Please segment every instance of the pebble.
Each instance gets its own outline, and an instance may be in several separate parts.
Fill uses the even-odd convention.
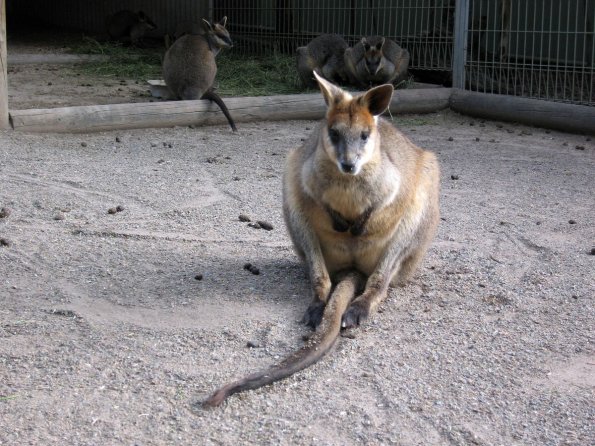
[[[10,216],[11,212],[12,211],[8,208],[4,207],[0,209],[0,218],[7,218]]]
[[[240,214],[238,218],[240,222],[249,222],[252,220],[248,216],[244,214]]]
[[[568,223],[574,225],[572,224],[576,224],[576,221],[572,219],[571,218],[568,222]]]
[[[116,208],[109,208],[107,212],[109,214],[115,214],[117,212]]]
[[[578,150],[584,151],[585,150],[585,146],[580,145],[576,145],[575,149]]]
[[[116,142],[119,143],[121,142],[121,139],[118,135],[115,139]]]
[[[117,205],[116,208],[116,212],[122,212],[125,208],[121,205]]]
[[[595,255],[595,247],[593,247],[590,252],[590,255]]]
[[[87,147],[87,143],[83,141],[82,143],[81,141],[81,146],[83,147]]]
[[[457,180],[459,179],[459,175],[451,175],[451,179],[453,180]]]
[[[453,137],[449,137],[448,140],[449,141],[453,141],[454,140]]]
[[[273,225],[268,222],[260,220],[258,220],[257,223],[261,228],[265,230],[270,231],[274,229]]]
[[[253,228],[256,229],[261,229],[261,228],[260,224],[252,222],[247,224],[249,225],[248,226]]]
[[[246,347],[251,348],[261,348],[261,345],[258,343],[254,341],[247,341],[246,346]]]
[[[259,269],[255,266],[250,263],[246,263],[245,265],[244,263],[244,269],[249,271],[253,274],[255,275],[259,275],[260,273]]]
[[[196,275],[195,275],[194,279],[198,281],[204,280],[203,279],[203,274],[198,274]]]
[[[8,239],[4,238],[0,238],[0,246],[8,247],[12,244],[11,243]]]

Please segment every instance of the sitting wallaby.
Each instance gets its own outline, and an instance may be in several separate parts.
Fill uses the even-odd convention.
[[[316,82],[313,76],[313,71],[315,70],[328,80],[339,83],[347,81],[347,75],[344,64],[344,54],[348,46],[344,39],[340,36],[336,34],[323,34],[310,41],[307,46],[297,48],[297,67],[298,73],[304,85],[308,87],[316,87]]]
[[[220,96],[215,93],[213,85],[217,71],[215,57],[222,48],[228,48],[233,45],[228,31],[225,27],[228,17],[224,17],[219,23],[211,22],[203,19],[204,34],[186,34],[175,41],[166,52],[163,63],[163,72],[165,83],[175,96],[183,100],[208,99],[214,102],[219,106],[226,117],[233,131],[237,130],[234,122],[226,106]]]
[[[392,40],[381,36],[374,36],[370,37],[365,37],[352,48],[347,49],[344,56],[346,69],[351,83],[360,88],[368,88],[371,86],[386,83],[398,84],[400,82],[407,79],[407,72],[410,56],[408,51],[402,48]]]
[[[283,183],[283,211],[288,230],[297,253],[306,263],[315,296],[304,317],[304,323],[318,328],[311,340],[301,349],[277,365],[227,385],[215,392],[204,404],[215,407],[230,395],[244,390],[257,388],[284,378],[316,362],[332,347],[341,328],[352,328],[361,324],[386,296],[390,285],[404,284],[416,270],[435,234],[439,219],[439,166],[435,155],[418,147],[380,115],[388,108],[393,92],[393,85],[381,85],[355,97],[314,73],[327,105],[326,117],[304,144],[288,154]]]
[[[147,31],[153,30],[157,28],[154,22],[142,11],[135,12],[128,10],[121,10],[106,18],[106,26],[108,34],[112,40],[117,40],[123,43],[130,43],[133,45],[138,45],[142,43],[142,40]]]

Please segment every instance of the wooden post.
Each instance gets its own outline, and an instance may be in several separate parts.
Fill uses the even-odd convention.
[[[69,107],[46,109],[11,110],[11,122],[15,130],[38,132],[84,132],[122,129],[198,125],[226,125],[227,121],[218,106],[206,100],[189,100],[187,101],[176,101]],[[277,96],[223,98],[236,124],[243,122],[298,119],[315,120],[325,117],[326,107],[320,93]],[[431,88],[429,89],[408,89],[395,91],[389,108],[392,113],[428,113],[447,108],[451,89],[447,88]],[[240,133],[242,128],[238,125]]]
[[[576,133],[595,134],[595,107],[563,103],[505,95],[471,92],[453,88],[450,103],[451,109],[459,113],[487,119],[512,122],[545,128],[550,128],[567,132]]]
[[[7,68],[7,50],[6,27],[6,9],[5,0],[0,0],[0,129],[6,129],[10,127],[9,121],[8,104]]]

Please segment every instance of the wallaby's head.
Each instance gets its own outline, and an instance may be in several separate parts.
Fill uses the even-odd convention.
[[[229,32],[226,28],[227,17],[225,16],[218,22],[210,22],[203,18],[203,26],[205,30],[206,35],[209,40],[211,45],[219,49],[232,47],[232,43]]]
[[[137,13],[138,23],[143,25],[144,29],[152,30],[157,28],[157,25],[142,11],[138,11]]]
[[[360,40],[365,50],[364,57],[367,71],[371,74],[375,74],[382,68],[383,60],[383,46],[385,42],[385,38],[381,36],[375,36],[371,37],[364,37]]]
[[[325,152],[343,174],[352,175],[357,175],[367,162],[371,160],[378,146],[379,136],[377,125],[378,116],[382,114],[388,107],[394,90],[392,85],[386,84],[372,88],[365,93],[354,97],[346,91],[324,79],[315,70],[314,74],[319,85],[327,106],[326,123],[322,131],[322,145]]]

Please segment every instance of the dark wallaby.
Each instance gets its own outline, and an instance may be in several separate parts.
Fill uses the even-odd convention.
[[[204,34],[186,34],[175,41],[166,52],[163,63],[163,72],[165,83],[176,97],[183,100],[208,99],[217,104],[225,115],[233,131],[237,130],[234,122],[226,106],[221,98],[214,90],[214,82],[217,71],[216,56],[222,48],[228,48],[232,46],[232,42],[229,33],[225,27],[228,18],[224,16],[221,21],[215,24],[203,19]]]
[[[355,97],[314,73],[327,104],[327,116],[303,145],[288,154],[283,184],[283,208],[285,220],[296,251],[308,268],[315,297],[304,315],[304,322],[317,329],[309,344],[277,365],[227,385],[216,391],[204,404],[208,406],[218,406],[228,395],[249,389],[254,389],[284,378],[316,362],[332,347],[341,328],[352,328],[361,324],[387,295],[389,286],[403,284],[413,275],[433,238],[439,221],[439,166],[435,155],[416,146],[390,123],[380,117],[391,102],[393,85],[381,85]]]
[[[130,43],[133,45],[138,45],[142,43],[142,40],[146,32],[157,28],[154,22],[142,11],[135,12],[128,10],[121,10],[106,18],[106,26],[108,34],[112,40],[116,40],[125,43]]]
[[[315,70],[325,78],[330,81],[340,83],[344,82],[348,79],[344,64],[344,54],[348,46],[344,39],[340,36],[336,34],[323,34],[310,41],[307,46],[297,48],[297,67],[298,73],[304,85],[310,87],[315,87],[317,84],[312,72]]]
[[[392,40],[381,36],[372,36],[370,37],[365,37],[352,48],[347,49],[344,56],[346,69],[351,83],[360,88],[368,88],[371,86],[387,83],[397,84],[407,79],[407,72],[410,56],[408,51],[402,48]]]

